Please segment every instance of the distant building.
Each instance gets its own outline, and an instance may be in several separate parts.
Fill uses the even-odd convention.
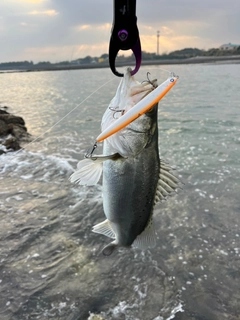
[[[235,44],[227,43],[229,44],[224,44],[219,47],[221,50],[232,50],[237,48],[240,47],[240,44]]]

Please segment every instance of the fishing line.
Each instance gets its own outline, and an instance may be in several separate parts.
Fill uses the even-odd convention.
[[[75,107],[64,116],[52,126],[34,139],[29,143],[24,146],[27,147],[34,143],[39,139],[45,135],[46,133],[50,131],[65,119],[78,108],[87,100],[93,95],[99,91],[99,90],[105,86],[110,82],[114,80],[112,79],[111,79],[99,87],[95,90],[83,100]],[[157,68],[165,72],[172,73],[172,71],[159,67]],[[23,148],[16,152],[16,154],[20,153],[23,149]],[[86,107],[81,111],[83,112],[85,111],[87,107]]]
[[[83,100],[75,107],[64,116],[52,126],[44,132],[29,143],[24,146],[27,147],[38,140],[39,139],[44,136],[44,135],[55,127],[66,118],[73,112],[78,108],[87,100],[93,95],[99,91],[99,90],[105,86],[110,82],[114,80],[112,79],[111,79],[99,87],[89,95]],[[23,150],[22,148],[15,153],[17,154]],[[86,107],[81,111],[83,112],[85,111],[87,107]]]
[[[159,69],[166,72],[171,73],[172,73],[172,71],[165,69],[164,69],[160,67],[157,68]]]
[[[164,68],[159,67],[158,65],[157,68],[158,69],[165,72],[169,73],[173,73],[174,72]],[[155,64],[151,69],[156,69],[156,68]]]

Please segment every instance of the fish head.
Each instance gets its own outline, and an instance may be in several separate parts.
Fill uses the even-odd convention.
[[[148,144],[157,128],[157,111],[158,105],[156,104],[152,109],[139,117],[128,125],[105,140],[104,144],[110,148],[112,152],[116,152],[125,157],[133,156],[134,157],[141,153]],[[111,101],[109,106],[105,112],[102,119],[102,131],[117,120],[121,116],[126,113],[157,86],[156,81],[151,82],[149,81],[141,83],[135,80],[133,76],[131,76],[131,68],[128,68],[125,73],[119,85],[115,96]]]

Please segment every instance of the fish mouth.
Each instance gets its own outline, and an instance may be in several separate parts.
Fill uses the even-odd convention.
[[[141,83],[135,80],[134,76],[131,75],[132,69],[128,66],[125,73],[123,78],[122,78],[116,93],[115,99],[114,103],[113,100],[108,108],[112,113],[112,119],[116,120],[122,116],[130,110],[139,102],[143,99],[150,93],[158,86],[157,79],[151,80],[149,78],[150,73],[147,71],[147,80],[142,81]]]

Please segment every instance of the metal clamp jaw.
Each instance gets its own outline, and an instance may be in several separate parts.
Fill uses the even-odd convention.
[[[114,18],[111,37],[109,47],[109,64],[112,71],[116,76],[122,77],[123,75],[116,70],[115,65],[115,61],[119,50],[127,50],[131,49],[133,51],[136,61],[135,69],[130,73],[133,75],[139,70],[141,63],[141,45],[137,26],[136,7],[136,0],[114,0]]]

